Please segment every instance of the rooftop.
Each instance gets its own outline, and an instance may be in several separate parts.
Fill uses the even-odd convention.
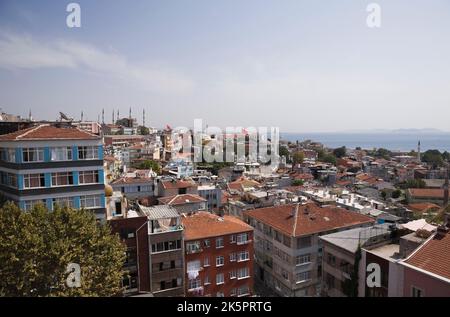
[[[365,228],[358,228],[347,230],[342,231],[322,236],[319,238],[325,241],[339,247],[352,253],[356,253],[360,244],[362,247],[367,246],[372,242],[376,243],[377,241],[381,241],[385,236],[390,234],[389,227],[386,225],[376,225],[371,227]]]
[[[443,277],[450,280],[450,232],[441,234],[436,234],[415,251],[404,262],[415,267]]]
[[[162,181],[162,185],[164,189],[173,189],[186,188],[198,186],[194,183],[195,182],[182,180],[178,180],[172,179],[174,180],[164,180]]]
[[[159,198],[158,200],[161,204],[168,205],[179,205],[193,203],[205,202],[207,200],[197,195],[189,194],[181,194],[179,195],[171,196]]]
[[[122,177],[120,178],[115,180],[110,183],[112,185],[118,185],[137,184],[142,184],[144,183],[153,184],[153,179],[149,177]]]
[[[444,191],[443,189],[425,188],[412,188],[408,189],[408,191],[411,196],[415,197],[434,198],[438,198],[443,199],[444,197]]]
[[[333,230],[353,226],[371,224],[375,221],[370,217],[346,210],[338,207],[330,206],[326,206],[320,207],[312,203],[308,203],[303,205],[297,204],[289,204],[245,211],[244,214],[260,221],[280,231],[289,236],[295,236],[295,237]]]
[[[211,237],[220,236],[237,233],[252,231],[253,228],[237,218],[226,215],[222,217],[206,212],[199,212],[190,216],[183,217],[182,221],[184,228],[185,240],[192,240]]]
[[[177,210],[170,206],[166,205],[159,205],[148,207],[146,207],[139,205],[139,210],[145,215],[146,215],[149,220],[154,220],[167,219],[176,218],[180,217],[180,216]]]
[[[40,124],[40,125],[21,130],[11,133],[3,135],[0,135],[0,141],[22,141],[45,140],[96,140],[101,138],[99,136],[77,128],[71,127],[59,128],[61,127],[52,126],[48,124]]]

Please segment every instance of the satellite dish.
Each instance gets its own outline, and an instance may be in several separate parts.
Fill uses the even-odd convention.
[[[73,121],[73,118],[69,117],[65,114],[63,112],[59,112],[60,114],[61,120],[64,120],[62,119],[69,121]]]

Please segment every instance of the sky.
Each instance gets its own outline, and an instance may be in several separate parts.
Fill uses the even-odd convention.
[[[0,106],[4,112],[27,116],[30,109],[36,119],[56,119],[60,110],[77,119],[83,110],[85,119],[96,120],[105,108],[105,122],[111,122],[113,110],[127,116],[131,106],[133,115],[142,123],[142,109],[146,110],[146,124],[157,128],[167,125],[192,127],[197,117],[210,126],[279,127],[282,132],[321,132],[378,129],[434,128],[449,131],[450,103],[450,0],[399,0],[371,1],[349,0],[178,0],[145,1],[95,0],[77,1],[81,9],[81,28],[68,28],[66,6],[72,1],[56,0],[24,1],[0,0]],[[367,27],[367,5],[374,1],[381,6],[381,28]]]

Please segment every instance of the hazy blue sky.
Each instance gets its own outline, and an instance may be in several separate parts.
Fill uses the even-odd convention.
[[[0,106],[5,112],[27,115],[31,107],[34,117],[55,119],[59,110],[78,118],[82,109],[88,119],[95,119],[104,107],[107,121],[111,121],[112,109],[120,109],[121,114],[127,114],[130,106],[141,122],[142,108],[147,110],[147,123],[160,128],[166,124],[192,126],[194,118],[201,118],[210,125],[227,126],[278,126],[284,132],[325,131],[388,128],[434,128],[450,130],[450,0],[398,0],[374,1],[340,0],[332,1],[242,0],[80,1],[82,27],[69,29],[66,25],[66,5],[72,1],[34,1],[0,0]],[[382,24],[380,29],[368,28],[366,6],[375,1],[382,7]]]

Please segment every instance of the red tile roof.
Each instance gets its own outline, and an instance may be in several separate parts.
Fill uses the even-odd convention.
[[[410,209],[416,212],[424,213],[430,209],[438,209],[442,208],[438,205],[431,203],[425,202],[423,203],[412,203],[407,206]]]
[[[409,258],[405,260],[405,263],[409,264],[426,271],[436,274],[445,278],[450,279],[450,231],[442,236],[436,235],[431,239],[426,242],[413,253]]]
[[[170,205],[180,205],[192,203],[196,203],[205,202],[206,200],[198,195],[188,194],[181,194],[179,195],[171,196],[159,198],[158,200],[161,204]]]
[[[18,141],[25,140],[23,141],[42,140],[84,140],[88,139],[91,140],[100,139],[99,135],[92,134],[86,131],[71,127],[61,128],[45,124],[40,125],[0,136],[0,141]]]
[[[444,191],[443,189],[423,188],[411,188],[407,190],[412,197],[435,198],[438,198],[443,199],[444,197]]]
[[[336,207],[320,207],[313,203],[308,203],[304,205],[296,204],[290,204],[244,211],[244,215],[254,218],[282,232],[287,235],[296,237],[306,235],[342,228],[359,225],[374,223],[373,219],[367,216]]]
[[[226,215],[222,217],[206,212],[199,212],[190,216],[182,217],[182,221],[184,228],[185,240],[195,240],[204,238],[213,237],[245,232],[253,231],[253,228],[237,218]]]

